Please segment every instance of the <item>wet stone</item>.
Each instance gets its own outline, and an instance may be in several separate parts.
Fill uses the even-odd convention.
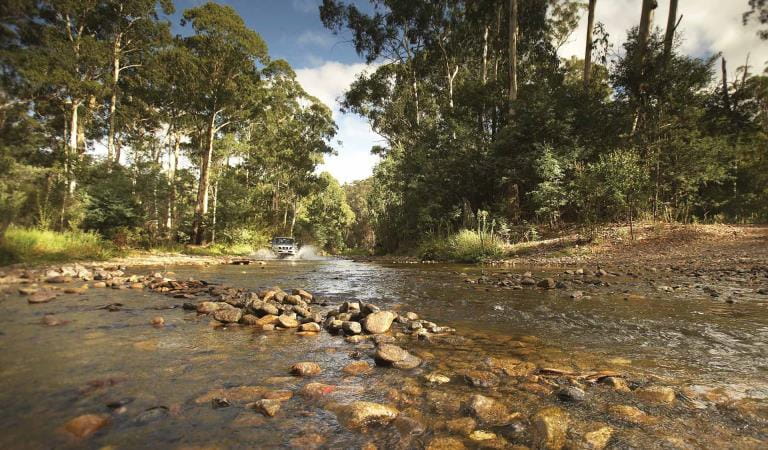
[[[467,371],[461,372],[468,384],[475,387],[481,387],[485,388],[497,386],[499,383],[499,379],[496,375],[491,372],[487,371],[472,370]]]
[[[280,315],[277,320],[277,325],[278,325],[284,328],[295,328],[299,325],[298,321],[294,318],[284,314],[285,315]]]
[[[367,362],[363,361],[357,361],[349,364],[341,370],[346,374],[354,376],[364,375],[369,373],[373,371],[373,367]]]
[[[660,386],[646,386],[638,389],[634,391],[635,395],[639,398],[648,402],[666,404],[670,404],[674,402],[676,395],[674,390],[668,387]]]
[[[463,442],[459,439],[455,437],[445,436],[439,436],[441,437],[436,437],[429,441],[426,447],[426,450],[464,450],[466,447]]]
[[[396,314],[390,311],[381,311],[370,314],[366,317],[364,323],[365,331],[372,334],[378,334],[387,332],[390,328],[394,320],[397,316]]]
[[[344,321],[341,327],[345,333],[353,335],[357,335],[362,332],[362,328],[359,322],[352,321]]]
[[[472,431],[476,429],[477,425],[476,420],[471,417],[463,417],[461,418],[453,419],[445,422],[445,428],[449,431],[459,434],[464,435],[469,435]]]
[[[302,396],[312,398],[317,398],[325,396],[330,394],[336,390],[336,386],[319,383],[309,383],[303,386],[299,392]]]
[[[49,302],[53,300],[57,297],[56,293],[49,291],[41,291],[31,295],[27,299],[28,303],[33,304],[45,303]]]
[[[390,344],[383,344],[378,347],[375,355],[377,362],[392,363],[403,360],[409,356],[409,352],[408,352],[400,347]]]
[[[253,406],[254,409],[263,414],[270,417],[274,417],[278,413],[280,409],[282,404],[280,400],[274,399],[261,399],[254,403]]]
[[[592,427],[591,431],[586,432],[579,441],[580,447],[589,450],[601,450],[605,448],[613,435],[614,431],[610,426],[604,425],[600,425]]]
[[[579,388],[571,386],[567,386],[562,388],[557,391],[557,397],[560,401],[567,402],[581,402],[586,399],[586,395],[585,391]]]
[[[322,368],[318,364],[314,362],[301,362],[294,364],[291,368],[291,373],[297,376],[314,376],[319,374],[322,372]]]
[[[610,407],[608,411],[614,417],[619,420],[633,424],[642,425],[652,424],[656,422],[655,418],[647,414],[643,411],[633,406],[627,405],[616,405]]]
[[[224,323],[235,323],[239,322],[242,317],[242,310],[235,308],[231,309],[222,309],[218,310],[213,313],[213,317],[218,321]]]
[[[381,425],[389,423],[398,416],[399,412],[396,408],[378,403],[361,401],[356,401],[344,407],[341,414],[344,424],[351,428],[361,428],[373,425]]]
[[[299,330],[301,331],[308,332],[320,332],[321,328],[319,324],[315,322],[308,322],[310,323],[305,323],[299,326]]]
[[[551,278],[547,278],[540,280],[537,284],[538,287],[546,289],[554,289],[556,286],[556,282]]]
[[[496,426],[508,424],[514,416],[510,414],[506,406],[498,400],[480,394],[476,394],[471,397],[466,409],[475,417],[483,423]]]
[[[541,410],[534,415],[531,421],[533,430],[534,447],[541,449],[554,450],[562,449],[565,445],[569,424],[569,418],[566,412],[559,408],[555,407],[549,407]]]
[[[109,423],[109,420],[106,416],[93,414],[87,414],[76,417],[65,424],[64,429],[73,436],[77,438],[83,439],[87,438]]]

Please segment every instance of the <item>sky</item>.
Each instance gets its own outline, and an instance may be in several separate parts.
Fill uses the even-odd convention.
[[[322,26],[318,10],[321,0],[218,0],[235,8],[249,27],[259,32],[267,43],[271,58],[287,60],[296,71],[298,79],[306,91],[320,99],[332,109],[338,126],[338,133],[331,143],[338,155],[328,156],[319,170],[327,170],[342,183],[369,177],[379,157],[370,153],[371,146],[384,144],[383,140],[372,131],[366,120],[356,115],[340,113],[338,100],[359,73],[371,69],[355,52],[347,37],[334,35]],[[678,15],[684,15],[679,28],[684,36],[682,51],[688,55],[701,56],[722,52],[728,63],[730,78],[736,77],[736,67],[743,65],[749,52],[752,73],[762,71],[768,58],[768,42],[760,40],[756,35],[757,25],[742,26],[741,16],[747,8],[747,0],[681,0],[678,9]],[[620,51],[627,30],[639,22],[642,0],[597,0],[596,21],[604,23],[616,52]],[[585,44],[586,13],[578,28],[560,51],[560,57],[583,56]],[[669,0],[660,0],[654,24],[662,28],[666,26]],[[181,11],[205,2],[201,0],[176,0],[175,28],[178,33],[178,18]],[[365,4],[364,0],[354,2]]]

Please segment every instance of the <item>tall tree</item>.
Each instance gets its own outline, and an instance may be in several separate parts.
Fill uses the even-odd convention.
[[[518,64],[518,0],[509,0],[508,7],[509,33],[509,86],[508,90],[509,110],[511,115],[513,108],[513,103],[517,100],[518,92],[518,84],[517,80]]]
[[[664,41],[664,51],[663,56],[665,66],[666,65],[671,55],[675,32],[679,22],[677,16],[678,0],[670,0],[669,10],[667,24]]]
[[[115,142],[117,127],[116,120],[117,106],[119,99],[119,82],[122,73],[129,69],[140,67],[144,58],[142,53],[167,41],[169,36],[169,24],[158,22],[158,7],[165,14],[172,14],[175,9],[171,0],[107,0],[101,6],[99,22],[102,28],[103,38],[110,43],[110,89],[108,116],[107,149],[108,159],[119,163],[120,154]]]
[[[756,16],[757,21],[763,25],[768,23],[768,0],[749,0],[748,5],[750,9],[743,14],[743,21],[745,25],[750,21],[753,16]],[[764,40],[768,40],[768,30],[764,29],[758,31],[758,35]]]
[[[586,38],[586,44],[584,66],[584,75],[583,77],[585,90],[589,88],[592,66],[593,35],[594,22],[595,14],[596,0],[589,0],[588,11],[587,31]]]
[[[194,221],[194,242],[199,245],[205,241],[205,228],[204,221],[208,208],[210,171],[215,137],[218,132],[233,122],[242,118],[258,81],[257,63],[268,61],[267,46],[258,33],[248,28],[233,8],[213,3],[208,3],[184,12],[182,24],[190,23],[195,33],[183,40],[196,61],[196,70],[188,74],[188,93],[192,98],[200,123],[200,171]]]

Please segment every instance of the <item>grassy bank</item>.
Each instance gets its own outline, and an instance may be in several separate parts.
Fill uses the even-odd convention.
[[[446,238],[431,238],[422,243],[419,249],[419,255],[422,259],[433,260],[465,262],[478,262],[486,260],[498,259],[504,256],[507,250],[503,241],[490,233],[484,233],[471,230],[463,230]]]
[[[115,256],[119,253],[110,243],[105,241],[97,234],[78,231],[64,232],[57,232],[37,229],[15,228],[8,229],[0,245],[0,265],[17,264],[15,263],[34,264],[52,263],[85,260],[104,260]]]

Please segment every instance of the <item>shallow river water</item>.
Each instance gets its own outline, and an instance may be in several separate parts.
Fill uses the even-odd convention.
[[[0,297],[0,448],[363,448],[424,448],[437,437],[455,437],[467,447],[532,448],[538,444],[530,417],[543,408],[556,405],[571,417],[566,446],[584,447],[581,436],[598,426],[612,430],[607,448],[766,448],[768,444],[768,303],[754,299],[729,304],[689,290],[669,294],[654,288],[645,277],[612,277],[610,287],[582,288],[591,298],[572,300],[564,289],[505,289],[464,282],[466,277],[477,278],[482,268],[455,265],[384,264],[331,261],[272,261],[263,266],[170,267],[177,279],[195,278],[254,291],[277,285],[285,289],[304,288],[333,307],[346,300],[361,300],[401,312],[414,311],[424,318],[457,329],[449,338],[426,341],[406,336],[398,343],[426,361],[412,372],[380,367],[365,376],[349,376],[340,369],[359,359],[371,362],[372,343],[352,344],[325,332],[304,337],[288,331],[262,332],[243,326],[214,326],[213,319],[180,309],[183,301],[146,290],[89,289],[85,294],[61,296],[50,303],[31,305],[14,293]],[[274,417],[266,417],[234,401],[230,407],[215,407],[202,397],[209,391],[250,385],[295,393]],[[336,416],[339,406],[359,399],[392,405],[410,420],[367,429],[350,428]],[[545,374],[503,378],[493,387],[472,387],[463,380],[462,370],[487,370],[487,357],[512,358],[532,363]],[[466,401],[477,392],[498,399],[521,417],[511,423],[496,426],[480,423],[461,431],[456,420],[467,416]],[[601,383],[587,383],[587,374],[608,370],[626,378],[631,389],[654,384],[672,388],[677,396],[671,403],[655,403]],[[67,421],[84,413],[108,416],[109,424],[84,441],[75,439],[62,430]],[[317,361],[324,371],[312,380],[290,377],[289,368],[297,361]],[[309,381],[335,386],[332,393],[320,401],[296,394]],[[554,392],[575,383],[587,392],[582,401],[562,401]],[[610,411],[616,405],[635,406],[647,414],[646,419],[634,422]],[[436,387],[425,383],[423,375],[432,371],[449,376],[452,382]],[[466,435],[475,428],[493,433],[496,438],[475,441]],[[48,313],[68,322],[59,326],[43,326],[40,321]],[[163,328],[148,325],[155,315],[166,319]],[[103,306],[121,302],[114,312]],[[159,268],[133,271],[144,275]],[[548,273],[533,269],[537,277]]]

